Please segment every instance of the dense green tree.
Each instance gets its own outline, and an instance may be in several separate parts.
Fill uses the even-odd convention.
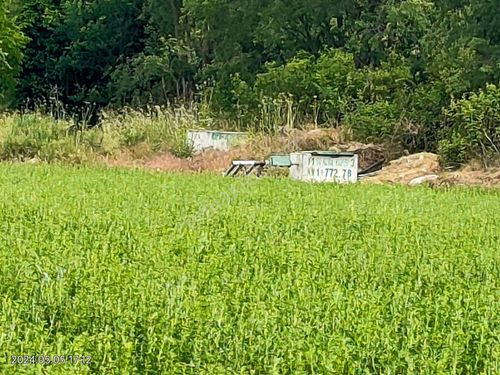
[[[64,52],[65,48],[69,41],[61,32],[59,27],[62,21],[61,16],[61,0],[25,0],[22,4],[22,10],[19,17],[24,33],[30,40],[25,49],[22,64],[22,73],[19,80],[18,97],[22,105],[32,106],[41,104],[47,100],[57,98],[62,84],[57,69],[57,61]]]
[[[150,31],[154,30],[158,35],[166,37],[169,36],[178,39],[182,38],[185,27],[183,27],[181,18],[183,10],[183,0],[144,0],[142,14],[141,18],[146,22]]]
[[[9,1],[2,1],[0,4],[0,107],[12,103],[15,93],[16,83],[16,79],[19,73],[22,55],[22,49],[27,40],[23,35],[20,28],[16,23],[16,19],[12,13],[13,8],[13,3]]]
[[[139,18],[141,14],[142,6],[142,0],[107,0],[85,1],[66,0],[62,5],[64,21],[60,27],[62,32],[69,41],[68,45],[57,63],[57,68],[61,82],[64,96],[73,102],[91,101],[103,105],[108,103],[110,94],[105,91],[114,67],[143,50],[144,44],[144,24]]]
[[[194,78],[199,66],[199,60],[194,50],[188,43],[189,30],[187,26],[181,19],[182,1],[178,0],[161,1],[157,0],[145,0],[140,18],[145,21],[145,46],[143,51],[129,58],[118,66],[111,74],[111,81],[108,88],[112,94],[110,98],[113,105],[131,104],[137,106],[169,102],[181,98],[192,98],[195,90],[194,85]]]
[[[78,106],[87,103],[104,106],[164,104],[179,100],[206,97],[214,112],[237,120],[240,125],[261,121],[269,128],[292,122],[316,121],[328,125],[344,124],[351,127],[357,136],[371,139],[399,141],[412,150],[452,150],[443,139],[457,133],[450,129],[457,125],[467,129],[461,121],[447,122],[446,114],[457,99],[480,93],[489,85],[500,82],[500,19],[497,0],[294,0],[25,0],[11,0],[0,5],[0,71],[2,96],[12,98],[17,83],[20,102],[58,99],[64,103]],[[21,61],[23,42],[21,29],[30,40]],[[475,110],[495,102],[477,99]],[[8,11],[14,12],[17,17],[7,16]]]
[[[165,102],[175,96],[193,92],[196,81],[216,86],[216,102],[227,112],[235,104],[233,78],[235,74],[247,84],[254,85],[258,74],[265,73],[267,62],[283,66],[303,51],[317,58],[327,49],[340,49],[353,55],[357,68],[368,66],[377,68],[393,54],[400,55],[410,64],[415,84],[445,80],[448,95],[454,95],[479,88],[497,77],[499,36],[498,19],[493,0],[475,0],[468,2],[457,0],[364,0],[331,2],[326,0],[303,1],[263,0],[166,0],[98,0],[90,1],[62,0],[26,0],[24,4],[23,18],[26,33],[31,39],[23,65],[23,76],[19,93],[22,98],[33,98],[59,91],[68,102],[95,101],[104,105],[111,101],[117,104],[155,102]],[[466,83],[459,88],[461,79]],[[134,79],[125,79],[132,74]]]

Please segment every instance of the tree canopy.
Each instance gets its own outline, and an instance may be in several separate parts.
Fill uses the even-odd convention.
[[[21,66],[22,52],[26,39],[21,32],[20,26],[16,22],[14,15],[14,4],[9,1],[4,1],[0,3],[0,108],[10,103],[15,95],[16,80],[18,76]]]
[[[269,108],[279,111],[286,105],[296,111],[295,121],[314,121],[329,125],[347,124],[360,138],[403,139],[407,146],[417,149],[437,149],[446,124],[446,111],[456,99],[467,99],[500,81],[500,17],[496,0],[297,0],[84,0],[15,0],[0,4],[0,88],[4,102],[16,98],[19,105],[38,103],[56,98],[65,104],[78,106],[89,102],[101,106],[127,106],[141,107],[203,97],[215,113],[234,120],[241,126],[251,126],[255,119],[263,122]]]

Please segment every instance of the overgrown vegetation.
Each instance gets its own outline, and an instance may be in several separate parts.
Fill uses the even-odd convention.
[[[11,0],[3,0],[0,3],[0,111],[7,105],[11,103],[16,94],[16,80],[20,71],[21,67],[22,51],[27,41],[26,37],[22,35],[20,26],[16,24],[16,20],[10,12],[13,6]]]
[[[449,161],[464,162],[472,158],[478,158],[484,161],[491,159],[495,155],[500,155],[500,86],[488,85],[486,90],[480,90],[479,93],[475,93],[460,100],[454,100],[446,113],[446,119],[443,137],[439,145],[442,157]]]
[[[140,158],[150,156],[155,153],[167,151],[181,157],[185,157],[191,154],[190,148],[186,141],[187,130],[197,124],[204,125],[195,108],[180,107],[175,110],[159,107],[151,108],[148,112],[125,109],[121,113],[105,112],[100,126],[87,128],[84,122],[77,127],[72,119],[63,119],[57,120],[53,117],[40,112],[31,112],[27,114],[19,114],[0,116],[0,160],[39,161],[52,162],[59,161],[79,164],[95,161],[100,157],[111,157],[125,151],[131,152],[135,157]]]
[[[316,123],[322,126],[346,126],[360,140],[395,140],[411,151],[439,151],[447,163],[462,163],[477,155],[485,162],[498,156],[500,146],[496,137],[500,125],[496,117],[466,125],[463,119],[450,121],[450,113],[456,113],[457,100],[492,95],[488,85],[499,85],[500,79],[500,21],[496,2],[491,0],[357,0],[353,1],[305,0],[291,2],[280,0],[233,0],[211,1],[189,0],[100,0],[80,2],[69,0],[8,0],[0,4],[0,87],[5,103],[17,99],[18,105],[29,108],[51,101],[60,101],[71,111],[76,112],[89,102],[96,108],[130,106],[134,108],[183,102],[206,102],[215,118],[231,123],[233,128],[247,128],[271,131],[279,127]],[[474,102],[475,112],[489,113],[496,110],[494,101],[480,99]],[[29,40],[26,49],[20,30]],[[463,128],[475,128],[464,137]]]
[[[29,355],[91,355],[91,365],[15,366],[2,363],[2,374],[32,373],[153,374],[245,374],[350,373],[497,374],[499,362],[498,342],[499,304],[500,192],[458,188],[453,190],[411,189],[405,187],[312,185],[286,180],[264,179],[225,179],[211,175],[152,174],[138,171],[0,164],[0,256],[0,352]]]

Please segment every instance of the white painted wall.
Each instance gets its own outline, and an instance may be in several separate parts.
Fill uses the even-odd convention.
[[[195,130],[191,131],[188,131],[188,144],[192,147],[194,152],[198,153],[208,149],[211,149],[223,151],[228,151],[232,148],[246,141],[247,133],[237,132],[207,131],[209,130]]]
[[[348,156],[335,156],[315,155],[310,152],[300,152],[290,154],[292,165],[290,169],[290,177],[294,179],[312,182],[348,183],[352,183],[357,182],[358,166],[358,155]]]

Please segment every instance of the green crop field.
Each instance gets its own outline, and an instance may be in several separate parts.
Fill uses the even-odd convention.
[[[500,370],[500,289],[500,190],[407,188],[403,187],[314,185],[286,180],[226,179],[210,175],[181,175],[82,167],[11,165],[0,165],[0,332],[0,373],[113,374],[396,374],[498,374]],[[49,359],[65,364],[31,364]],[[89,356],[76,364],[78,356]]]

